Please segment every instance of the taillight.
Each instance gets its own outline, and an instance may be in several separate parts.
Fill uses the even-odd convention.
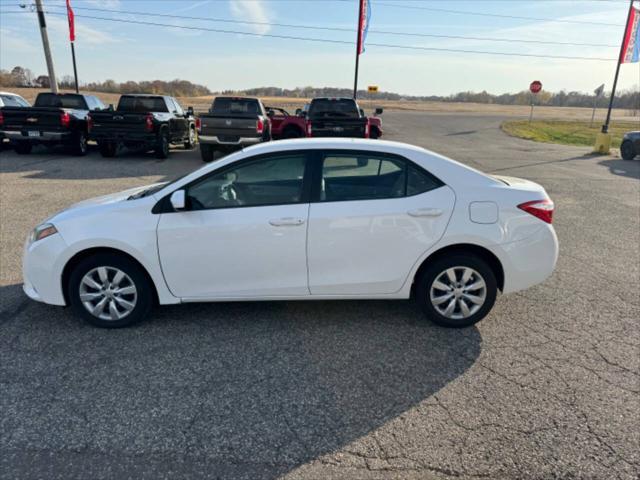
[[[4,123],[4,119],[3,114],[0,110],[0,125],[1,127]]]
[[[149,114],[145,116],[145,130],[149,132],[152,132],[153,130],[153,115]]]
[[[92,118],[89,114],[87,117],[87,131],[89,132],[91,131],[93,127],[93,123],[94,123]]]
[[[256,128],[256,132],[259,134],[262,134],[264,130],[264,123],[262,119],[258,119],[257,122]]]
[[[306,131],[307,137],[311,137],[312,135],[312,126],[310,122],[309,121],[306,125]]]
[[[60,115],[60,122],[62,127],[67,128],[68,128],[71,122],[71,120],[70,116],[68,112],[62,112]]]
[[[198,133],[202,132],[201,131],[201,120],[199,117],[195,119],[195,127]]]
[[[547,223],[551,224],[554,210],[554,203],[550,200],[536,200],[528,202],[517,205],[520,209],[542,220]]]

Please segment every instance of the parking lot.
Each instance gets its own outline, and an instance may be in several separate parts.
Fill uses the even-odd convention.
[[[562,250],[553,278],[527,291],[499,298],[492,313],[474,328],[448,331],[426,322],[412,301],[230,303],[171,306],[157,309],[153,319],[129,329],[103,330],[90,327],[66,310],[29,301],[21,291],[21,253],[25,235],[40,221],[75,201],[177,176],[202,165],[198,152],[178,149],[166,160],[133,153],[105,160],[95,151],[86,157],[70,157],[60,151],[34,150],[33,155],[19,156],[9,150],[0,152],[0,479],[232,478],[333,478],[344,479],[419,478],[636,479],[640,474],[640,182],[640,163],[588,154],[590,149],[535,143],[509,137],[500,130],[501,116],[389,111],[384,114],[385,138],[422,145],[486,172],[527,178],[542,184],[556,203],[554,222]]]

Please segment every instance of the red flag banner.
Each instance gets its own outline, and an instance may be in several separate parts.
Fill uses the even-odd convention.
[[[365,50],[365,42],[369,26],[371,12],[370,9],[370,2],[367,0],[360,0],[361,4],[360,9],[361,14],[360,15],[358,27],[358,54],[362,54]]]
[[[74,13],[71,6],[70,1],[71,0],[66,0],[67,14],[68,18],[69,30],[69,37],[71,42],[75,42],[75,28]]]
[[[629,16],[629,22],[627,26],[622,48],[620,63],[635,63],[640,61],[640,10],[634,6],[631,6],[631,10]]]

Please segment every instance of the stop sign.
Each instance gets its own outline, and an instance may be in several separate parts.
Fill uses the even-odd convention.
[[[542,84],[540,81],[536,80],[537,81],[533,81],[530,85],[530,91],[535,94],[539,93],[542,89]]]

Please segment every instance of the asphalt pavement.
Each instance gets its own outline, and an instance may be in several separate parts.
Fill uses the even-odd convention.
[[[640,163],[593,155],[585,148],[540,144],[509,137],[499,130],[501,117],[387,111],[383,118],[386,138],[418,144],[490,173],[524,177],[542,184],[556,203],[555,224],[561,247],[557,271],[547,282],[523,292],[499,297],[492,313],[476,327],[449,331],[426,322],[412,301],[258,302],[188,305],[157,308],[153,319],[131,328],[112,331],[89,327],[65,309],[31,302],[21,292],[21,255],[24,238],[34,225],[67,205],[86,198],[177,176],[202,165],[198,153],[177,150],[166,160],[133,153],[106,160],[94,152],[83,159],[40,148],[28,157],[0,151],[0,478],[5,479],[337,479],[474,479],[638,479],[640,470]]]

